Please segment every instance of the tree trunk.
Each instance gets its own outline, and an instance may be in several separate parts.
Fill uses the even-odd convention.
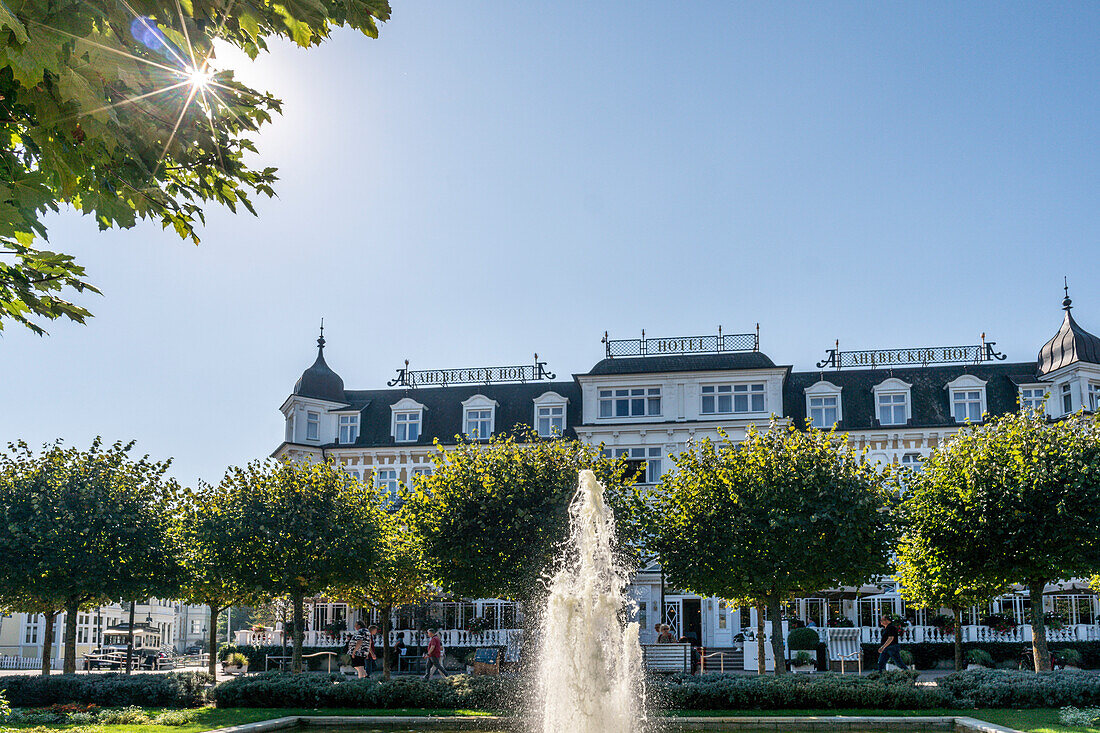
[[[56,614],[52,610],[44,614],[45,620],[42,654],[41,676],[49,676],[51,672],[51,660],[53,649],[53,642]]]
[[[772,626],[771,642],[775,664],[774,663],[775,674],[780,675],[788,673],[785,657],[785,646],[782,625],[782,609],[779,593],[773,593],[768,596],[768,608]]]
[[[70,601],[65,607],[66,618],[65,627],[63,674],[74,674],[76,670],[76,648],[77,620],[80,604],[76,601]]]
[[[964,665],[962,643],[962,611],[958,608],[953,609],[955,629],[954,638],[954,656],[955,670],[958,671],[964,669]]]
[[[217,671],[217,625],[216,621],[221,609],[214,604],[210,604],[209,607],[211,621],[208,630],[208,673],[216,679]]]
[[[765,623],[765,611],[764,604],[758,601],[756,604],[757,620],[757,645],[758,667],[758,674],[763,675],[766,673]]]
[[[1046,637],[1046,630],[1043,603],[1043,593],[1046,584],[1045,580],[1029,580],[1028,584],[1030,596],[1033,638],[1032,647],[1035,672],[1051,670],[1050,655]]]
[[[296,588],[292,593],[293,613],[293,636],[292,669],[293,673],[298,674],[302,672],[302,651],[304,636],[304,592]]]
[[[382,606],[382,617],[380,620],[383,639],[383,680],[389,680],[391,676],[391,648],[389,640],[389,636],[392,610],[393,608],[392,604]]]
[[[134,634],[135,612],[136,601],[130,601],[128,624],[127,646],[125,672],[128,676],[132,671],[132,663]]]

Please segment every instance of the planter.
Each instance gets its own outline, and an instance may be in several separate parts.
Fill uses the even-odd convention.
[[[346,675],[352,675],[356,674],[353,666],[347,665],[343,665],[339,667],[340,672]]]
[[[805,665],[792,665],[790,670],[794,673],[813,673],[816,669],[815,665],[811,664]]]
[[[980,664],[970,663],[966,666],[966,670],[985,669],[985,666]]]
[[[223,665],[223,672],[227,674],[246,674],[248,670],[248,665],[241,666],[231,665]]]

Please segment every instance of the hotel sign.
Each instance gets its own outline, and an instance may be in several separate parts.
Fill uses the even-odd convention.
[[[405,361],[405,367],[397,370],[397,376],[386,384],[390,386],[418,387],[423,386],[443,386],[461,384],[484,384],[506,382],[522,382],[554,379],[556,375],[545,370],[545,362],[539,361],[536,353],[534,363],[530,365],[446,369],[438,369],[411,371],[408,367],[409,362]]]
[[[943,364],[957,364],[961,363],[974,364],[996,360],[1005,360],[1006,356],[995,350],[995,342],[986,342],[984,340],[980,345],[928,347],[853,351],[841,351],[837,348],[829,349],[825,359],[817,363],[818,368],[874,368],[888,366]]]
[[[644,329],[640,339],[624,339],[610,340],[606,331],[603,338],[607,359],[622,356],[645,356],[680,355],[698,353],[719,353],[735,351],[756,351],[759,347],[759,332],[742,334],[727,334],[723,335],[719,326],[718,335],[681,337],[646,338]]]

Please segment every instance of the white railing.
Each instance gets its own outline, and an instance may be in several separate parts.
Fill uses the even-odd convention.
[[[0,669],[28,670],[33,669],[40,669],[42,665],[42,658],[15,657],[17,656],[0,655]],[[63,669],[63,659],[56,658],[51,660],[51,669]]]
[[[998,632],[985,625],[963,625],[961,638],[963,642],[973,642],[992,643],[996,642],[1019,643],[1026,643],[1032,640],[1031,626],[1025,624],[1017,626],[1012,631]],[[1046,629],[1047,640],[1051,642],[1072,642],[1100,640],[1100,626],[1079,624],[1058,629]],[[902,644],[927,642],[938,643],[954,643],[954,635],[932,626],[908,626],[903,629],[900,640]],[[878,643],[881,638],[881,627],[861,627],[861,638],[863,643]]]
[[[510,648],[519,646],[522,636],[522,629],[493,629],[478,633],[457,629],[446,629],[440,631],[441,640],[445,647],[477,647],[500,646]],[[263,646],[280,646],[284,643],[282,630],[257,632],[249,630],[236,631],[236,643],[240,645]],[[336,634],[314,631],[305,631],[303,637],[303,645],[311,647],[333,648],[346,646],[352,635],[347,632]],[[411,630],[390,631],[390,643],[394,645],[399,637],[406,646],[423,646],[427,644],[427,632]],[[286,643],[291,644],[289,636]]]

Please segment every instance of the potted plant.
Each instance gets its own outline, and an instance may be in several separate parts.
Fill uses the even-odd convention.
[[[468,625],[467,630],[472,634],[481,634],[490,629],[492,625],[490,621],[482,616],[471,620]]]
[[[331,638],[336,638],[348,628],[345,620],[339,620],[325,625],[323,628],[324,633]]]
[[[992,614],[984,619],[982,623],[993,631],[999,633],[1010,633],[1015,631],[1016,627],[1016,622],[1011,618],[1002,614]]]
[[[854,627],[854,622],[849,618],[845,616],[837,614],[833,614],[829,618],[827,622],[828,627],[835,628],[850,628]]]
[[[974,648],[966,651],[965,658],[968,664],[966,669],[975,669],[992,668],[994,665],[994,661],[990,653],[983,649],[978,648]]]
[[[907,649],[901,649],[899,652],[899,656],[904,664],[911,669],[915,667],[915,658],[912,652]]]
[[[1083,656],[1081,652],[1075,648],[1068,647],[1055,652],[1060,659],[1063,669],[1078,670],[1082,668],[1083,660]]]
[[[342,653],[337,656],[337,660],[340,672],[346,675],[354,675],[355,673],[351,658],[348,654]]]
[[[811,652],[804,650],[799,650],[792,659],[792,671],[797,673],[801,672],[804,673],[813,672],[815,668],[815,659]]]
[[[249,659],[243,654],[239,652],[232,652],[223,661],[223,671],[227,674],[242,674],[247,673],[248,669]]]
[[[267,631],[267,628],[265,626],[258,624],[253,625],[251,630],[256,633],[262,633]]]

